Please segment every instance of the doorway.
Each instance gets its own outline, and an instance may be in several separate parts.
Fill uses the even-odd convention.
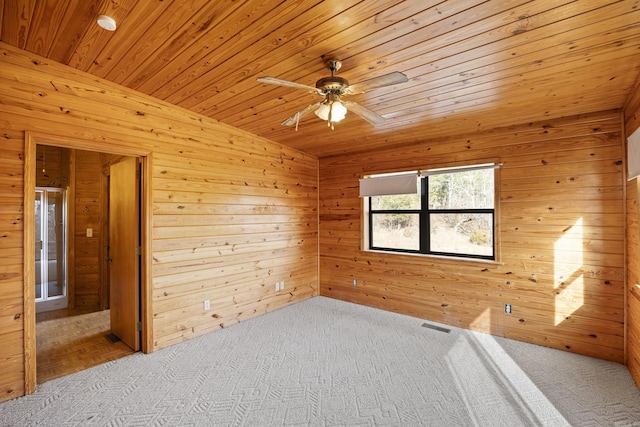
[[[37,383],[116,359],[134,351],[111,332],[109,288],[106,293],[107,302],[105,307],[89,310],[85,307],[77,308],[84,296],[76,294],[74,307],[73,286],[77,289],[82,286],[72,280],[80,258],[87,257],[89,252],[78,248],[78,239],[103,238],[105,250],[94,260],[108,270],[106,258],[112,256],[106,252],[108,247],[109,215],[104,216],[104,228],[98,224],[79,227],[74,216],[91,209],[84,203],[89,198],[78,197],[71,179],[69,187],[60,189],[37,188],[33,179],[25,181],[25,204],[31,202],[35,208],[31,211],[32,219],[25,217],[25,221],[34,225],[31,236],[25,235],[25,252],[31,254],[34,267],[30,274],[25,269],[25,307],[33,307],[30,313],[25,309],[25,335],[32,337],[32,341],[25,342],[25,348],[31,347],[34,351],[27,352],[25,362],[27,390],[33,391]],[[131,182],[132,192],[137,196],[135,222],[138,227],[136,246],[129,249],[136,259],[135,283],[128,281],[125,288],[133,286],[136,297],[136,318],[125,324],[133,325],[138,342],[134,344],[135,351],[150,351],[148,324],[143,317],[147,314],[148,276],[148,212],[148,178],[147,159],[137,153],[99,153],[87,149],[84,143],[53,137],[35,137],[28,133],[25,142],[25,175],[36,176],[37,153],[42,141],[51,148],[47,154],[47,171],[51,168],[49,158],[55,147],[61,147],[72,152],[91,152],[98,155],[106,162],[104,182],[109,180],[109,166],[131,158],[137,165],[137,179]],[[48,232],[63,242],[62,249],[50,250],[51,254],[40,248],[42,221],[37,209],[54,204],[49,210],[53,213],[54,221],[54,231]],[[68,307],[60,309],[61,305],[48,311],[42,310],[39,306],[42,299],[53,301],[66,299]],[[50,341],[67,342],[66,348],[51,348],[42,336],[51,336]],[[76,170],[81,158],[71,158],[69,170]],[[58,215],[56,202],[60,199],[67,202]],[[105,205],[109,207],[109,191],[105,184]],[[61,366],[53,368],[52,361],[57,357],[62,361]],[[107,333],[99,329],[99,325],[107,323]],[[41,327],[47,322],[48,332],[40,333]],[[48,246],[43,239],[42,247],[53,246],[51,237]],[[76,282],[82,276],[81,272],[75,275]],[[48,270],[43,273],[43,265],[48,265]],[[33,192],[29,200],[28,188]],[[60,281],[52,280],[59,277],[65,278]],[[25,264],[30,263],[25,255]],[[42,261],[49,254],[48,261]],[[56,321],[59,325],[51,328]],[[49,371],[45,375],[42,368]],[[101,174],[99,167],[95,172]]]
[[[140,277],[139,236],[140,171],[138,158],[118,156],[81,150],[67,150],[49,146],[47,176],[36,176],[36,182],[53,182],[65,188],[36,188],[36,321],[37,341],[36,350],[38,383],[40,383],[122,357],[140,349],[139,312]],[[55,285],[66,284],[66,273],[55,272],[66,265],[66,239],[73,241],[73,261],[69,271],[73,284],[68,294],[65,287]],[[67,228],[65,195],[67,190],[75,195],[70,205],[74,213]],[[44,164],[45,150],[38,148],[37,167],[40,160]],[[66,295],[71,295],[71,307],[57,302],[67,300]],[[68,227],[73,231],[67,236]],[[48,273],[43,265],[49,265]]]

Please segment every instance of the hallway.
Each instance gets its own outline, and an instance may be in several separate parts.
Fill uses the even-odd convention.
[[[109,339],[110,335],[110,310],[87,313],[71,313],[67,310],[52,311],[38,314],[36,327],[37,333],[37,380],[38,384],[120,358],[134,353],[130,348],[120,341],[113,342]],[[58,317],[66,314],[71,314],[66,317]]]

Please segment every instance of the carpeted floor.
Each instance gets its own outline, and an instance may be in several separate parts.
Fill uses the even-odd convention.
[[[35,394],[0,404],[0,425],[9,426],[465,426],[640,426],[640,392],[623,365],[441,325],[451,332],[423,327],[423,320],[321,297],[317,297],[148,355],[137,354],[42,384]]]

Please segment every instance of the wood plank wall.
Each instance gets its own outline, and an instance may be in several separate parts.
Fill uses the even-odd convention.
[[[11,399],[24,394],[24,384],[25,372],[24,368],[23,302],[23,268],[22,264],[23,254],[23,163],[24,132],[17,130],[3,128],[1,132],[2,140],[0,151],[0,401]]]
[[[25,131],[56,135],[79,140],[82,148],[122,154],[143,150],[149,153],[152,166],[152,331],[153,349],[161,348],[238,322],[317,294],[318,262],[318,160],[314,157],[198,115],[0,43],[0,134],[3,138],[0,152],[0,402],[24,394],[23,247],[23,179]],[[211,310],[205,313],[203,306],[204,299],[211,299]],[[275,282],[284,281],[284,289],[276,293]]]
[[[624,361],[624,193],[621,112],[608,111],[441,140],[427,140],[414,146],[320,159],[320,287],[321,295],[412,315],[439,322],[618,362]],[[503,163],[499,184],[499,263],[447,260],[434,257],[368,252],[361,249],[362,201],[358,197],[358,179],[367,174],[438,167],[489,161]],[[513,304],[513,315],[504,314],[504,303]]]
[[[73,294],[73,308],[85,310],[99,310],[101,306],[101,293],[103,258],[103,237],[102,232],[105,220],[104,215],[104,206],[107,202],[106,198],[100,153],[82,150],[75,150],[75,175],[73,204],[70,208],[74,209],[74,226],[73,230],[74,248],[74,268],[72,272],[74,285]],[[92,237],[87,237],[87,228],[91,228],[93,232]]]
[[[626,217],[627,231],[627,326],[627,365],[636,383],[640,388],[640,220],[640,181],[636,178],[627,182],[627,213]],[[626,139],[640,127],[640,77],[630,92],[624,108],[625,133]]]
[[[638,179],[634,179],[627,182],[627,213],[626,217],[627,231],[627,252],[626,257],[628,294],[627,295],[627,358],[626,363],[637,385],[640,387],[640,284],[640,259],[639,194]]]

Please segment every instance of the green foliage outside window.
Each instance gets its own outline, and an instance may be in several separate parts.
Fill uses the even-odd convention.
[[[379,196],[372,197],[372,209],[379,210],[412,210],[420,208],[420,198],[419,194],[407,194],[405,195]],[[415,215],[399,213],[385,216],[381,221],[381,225],[388,228],[398,229],[411,226],[415,218]]]

